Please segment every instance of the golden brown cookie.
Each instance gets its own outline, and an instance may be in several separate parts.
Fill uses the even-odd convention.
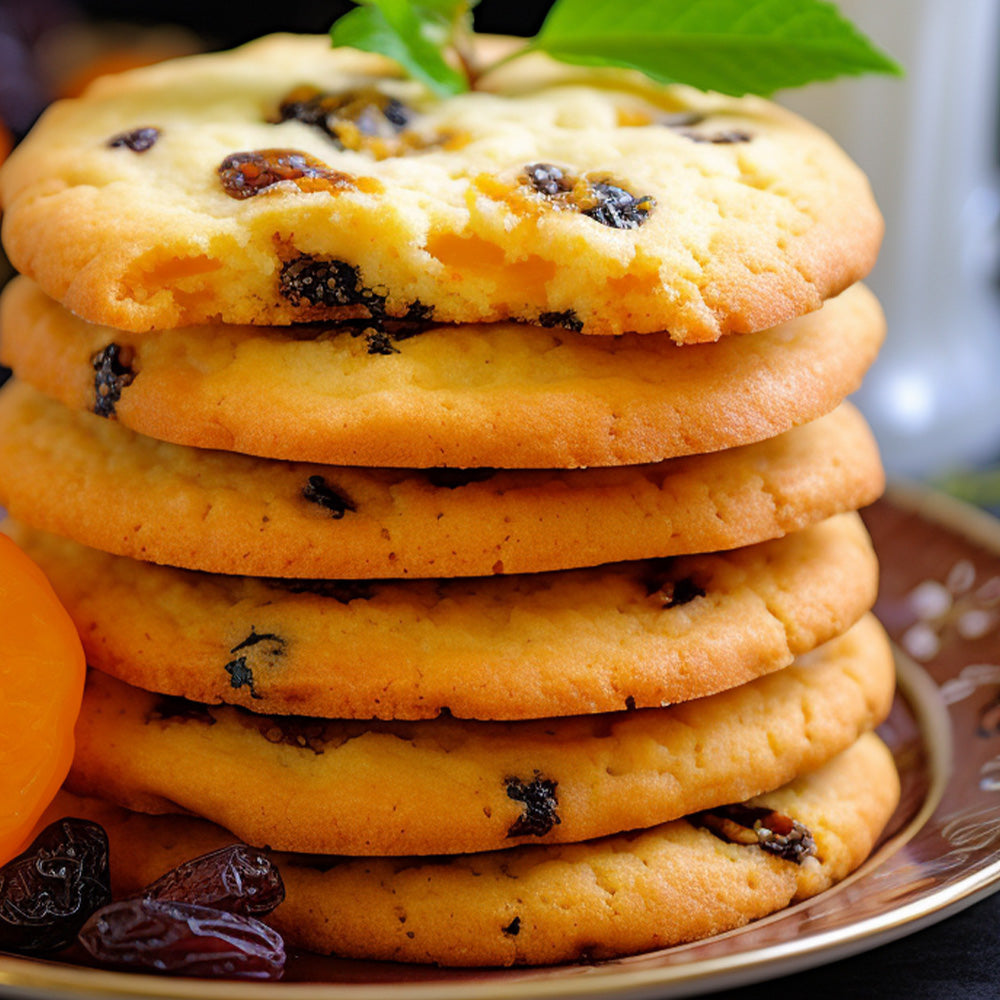
[[[484,79],[482,89],[441,100],[416,83],[397,79],[397,66],[380,57],[330,46],[326,36],[266,38],[233,52],[178,60],[100,80],[81,98],[52,106],[0,173],[5,245],[15,265],[79,315],[126,330],[163,329],[207,322],[285,324],[350,312],[374,318],[430,315],[442,322],[514,320],[563,325],[590,333],[669,332],[679,342],[714,340],[722,334],[765,329],[813,309],[866,274],[874,262],[883,226],[864,176],[829,138],[791,113],[758,98],[737,99],[658,85],[631,72],[565,67],[536,54]]]
[[[463,966],[533,964],[614,957],[664,947],[729,930],[826,889],[862,863],[891,816],[899,797],[899,782],[889,750],[871,733],[818,770],[745,805],[749,811],[726,809],[619,836],[572,845],[526,846],[504,851],[442,859],[394,858],[348,859],[275,854],[287,891],[286,901],[268,919],[293,946],[349,957]],[[62,793],[45,820],[71,813],[103,823],[110,837],[115,894],[134,894],[175,865],[234,841],[230,833],[203,821],[185,817],[152,817],[128,812],[105,803]],[[736,822],[797,825],[788,850]],[[803,829],[815,845],[815,856],[793,846],[804,844]]]
[[[8,522],[6,529],[44,570],[77,624],[91,665],[140,688],[204,702],[237,704],[256,712],[346,718],[425,719],[446,711],[459,718],[513,719],[595,713],[685,701],[738,685],[778,668],[845,630],[874,603],[878,567],[865,530],[856,514],[845,514],[777,540],[721,554],[621,564],[586,570],[440,581],[275,581],[194,573],[116,557]]]
[[[775,537],[876,499],[883,486],[883,475],[874,442],[862,418],[846,404],[827,416],[768,441],[703,456],[692,456],[644,466],[563,471],[391,470],[307,465],[176,446],[142,437],[112,421],[66,408],[16,382],[0,390],[0,504],[25,523],[119,555],[201,570],[248,575],[318,578],[444,577],[541,571],[738,547]]]
[[[54,302],[25,278],[7,287],[0,302],[0,358],[26,382],[70,406],[113,417],[138,432],[171,442],[292,460],[372,466],[471,466],[563,468],[644,463],[684,454],[709,452],[770,437],[826,413],[859,385],[881,342],[884,324],[875,298],[861,286],[853,287],[815,313],[755,336],[727,338],[718,344],[678,347],[665,335],[594,338],[563,330],[539,330],[508,323],[457,327],[406,325],[380,338],[357,328],[317,324],[286,328],[200,327],[137,336],[84,322]]]
[[[441,718],[411,722],[322,720],[291,716],[266,716],[146,693],[92,670],[76,732],[77,749],[68,787],[79,793],[103,796],[129,808],[154,813],[187,811],[219,823],[252,844],[286,850],[347,854],[446,854],[493,849],[528,842],[565,843],[647,826],[770,790],[823,763],[884,719],[893,698],[893,659],[881,626],[869,615],[841,637],[800,658],[796,664],[726,692],[667,708],[516,722],[486,722]]]

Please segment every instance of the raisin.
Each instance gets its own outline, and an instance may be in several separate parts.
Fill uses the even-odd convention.
[[[583,323],[573,309],[563,311],[542,313],[538,320],[540,326],[547,328],[560,327],[569,331],[578,333],[583,330]]]
[[[572,191],[574,185],[562,169],[552,164],[536,163],[525,167],[526,178],[536,191],[550,198],[554,198],[562,194]]]
[[[607,179],[592,180],[584,176],[576,176],[560,167],[545,163],[534,163],[525,168],[523,178],[534,190],[560,208],[574,210],[609,228],[624,229],[635,229],[644,223],[655,206],[655,199],[648,195],[635,196],[623,187]]]
[[[518,936],[520,929],[520,916],[515,916],[511,922],[506,926],[502,928],[502,933],[511,936]]]
[[[337,148],[369,152],[377,158],[399,155],[424,144],[417,136],[406,132],[416,113],[400,101],[371,88],[340,93],[327,93],[310,86],[301,86],[289,93],[279,105],[276,122],[295,120],[319,129],[335,143]]]
[[[154,127],[142,127],[115,135],[107,142],[108,148],[127,148],[136,153],[141,153],[150,149],[157,141],[161,134],[160,130]]]
[[[246,845],[234,844],[201,856],[178,866],[147,887],[142,894],[145,898],[190,903],[247,916],[263,916],[273,911],[285,898],[284,884],[277,869],[266,855]]]
[[[328,307],[360,305],[365,307],[374,319],[384,318],[386,295],[376,290],[363,285],[357,268],[341,260],[332,259],[326,260],[304,254],[283,263],[280,275],[280,293],[294,305],[300,305],[303,301],[311,305]]]
[[[41,953],[59,950],[69,945],[91,913],[111,900],[108,860],[108,841],[105,831],[98,824],[76,818],[64,818],[46,827],[25,852],[0,868],[0,949],[24,953]]]
[[[524,812],[510,827],[507,834],[508,838],[528,835],[541,837],[549,833],[553,826],[562,823],[556,812],[558,804],[556,793],[557,783],[543,778],[540,772],[535,771],[532,781],[525,783],[515,777],[507,778],[505,783],[508,797],[524,804]]]
[[[93,412],[108,419],[115,414],[116,404],[120,401],[122,390],[134,381],[135,373],[131,367],[135,355],[131,348],[112,343],[90,357],[95,372],[94,381],[95,398]]]
[[[801,865],[807,857],[815,856],[817,852],[815,841],[810,832],[805,826],[792,818],[763,807],[752,807],[741,804],[732,804],[694,815],[690,819],[695,825],[702,826],[721,839],[734,843],[759,847],[766,852]]]
[[[133,898],[110,904],[93,914],[79,933],[80,944],[99,962],[120,968],[138,970],[144,969],[189,976],[253,979],[277,979],[282,976],[285,962],[284,942],[278,933],[254,918],[186,902],[148,898]]]
[[[394,345],[392,335],[382,324],[367,326],[363,332],[365,339],[368,354],[386,356],[400,352]]]
[[[253,669],[247,664],[247,655],[242,655],[225,664],[224,669],[230,676],[230,684],[233,689],[238,689],[245,686],[249,687],[251,698],[260,700],[262,696],[255,690]],[[284,655],[285,640],[278,635],[270,633],[258,634],[252,627],[250,634],[230,650],[230,654],[257,647],[262,643],[269,643],[274,645],[264,653],[272,658]]]
[[[647,195],[637,197],[621,187],[605,182],[593,182],[590,187],[597,202],[594,206],[581,210],[583,214],[608,227],[618,229],[635,229],[644,223],[655,205],[655,201],[651,196]]]
[[[328,511],[331,517],[341,520],[347,511],[356,512],[356,506],[349,498],[329,485],[323,476],[317,475],[309,476],[307,484],[302,491],[303,498],[322,507]]]
[[[634,696],[627,696],[625,703],[625,707],[627,711],[635,711],[637,706]]]
[[[454,490],[478,482],[487,481],[497,473],[496,469],[487,467],[459,469],[457,468],[436,467],[425,470],[424,474],[428,482],[434,487]]]
[[[247,664],[245,655],[225,663],[224,669],[230,676],[230,686],[234,689],[239,689],[245,686],[249,687],[251,698],[259,700],[263,697],[255,691],[253,670]]]
[[[419,300],[415,300],[409,304],[407,311],[402,318],[403,322],[414,323],[428,323],[433,320],[434,312],[434,307],[431,305],[425,305]]]
[[[331,169],[306,153],[287,149],[265,149],[229,154],[216,169],[224,191],[234,199],[247,199],[283,181],[293,182],[301,191],[311,191],[354,188],[354,181],[350,176]]]

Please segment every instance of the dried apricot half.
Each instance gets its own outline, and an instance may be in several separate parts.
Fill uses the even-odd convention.
[[[73,728],[80,708],[85,674],[85,659],[78,633],[41,570],[7,537],[0,533],[0,864],[5,863],[22,849],[41,813],[54,797],[69,769],[74,747]]]

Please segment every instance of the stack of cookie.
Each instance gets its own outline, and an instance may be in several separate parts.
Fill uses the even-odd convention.
[[[769,104],[663,88],[628,73],[589,74],[530,59],[492,76],[489,90],[437,101],[379,57],[329,48],[324,39],[273,37],[232,53],[180,61],[98,82],[83,99],[54,106],[0,174],[7,251],[23,276],[2,297],[2,356],[18,377],[0,396],[0,499],[16,521],[7,526],[45,569],[78,624],[92,665],[69,789],[56,808],[97,817],[108,827],[121,892],[234,836],[277,851],[289,898],[271,918],[293,944],[340,955],[462,965],[538,963],[635,953],[732,928],[827,887],[863,861],[894,808],[898,784],[889,754],[870,732],[888,713],[894,682],[887,642],[870,616],[877,566],[856,510],[881,492],[881,465],[864,421],[842,399],[857,387],[883,336],[878,304],[858,282],[873,262],[882,227],[864,179],[825,136]]]

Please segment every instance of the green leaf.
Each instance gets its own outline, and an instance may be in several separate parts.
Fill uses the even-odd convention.
[[[336,22],[331,29],[331,38],[334,46],[347,46],[384,55],[396,61],[414,78],[422,82],[439,95],[445,96],[467,90],[469,85],[466,76],[444,60],[443,51],[452,39],[454,32],[468,12],[469,4],[463,0],[429,0],[416,4],[401,0],[365,0],[365,4],[351,11]]]
[[[678,82],[735,95],[747,93],[769,94],[777,90],[844,75],[874,72],[901,75],[901,69],[824,0],[558,0],[529,48],[541,50],[562,61],[593,66],[620,66],[636,69],[661,82]]]

